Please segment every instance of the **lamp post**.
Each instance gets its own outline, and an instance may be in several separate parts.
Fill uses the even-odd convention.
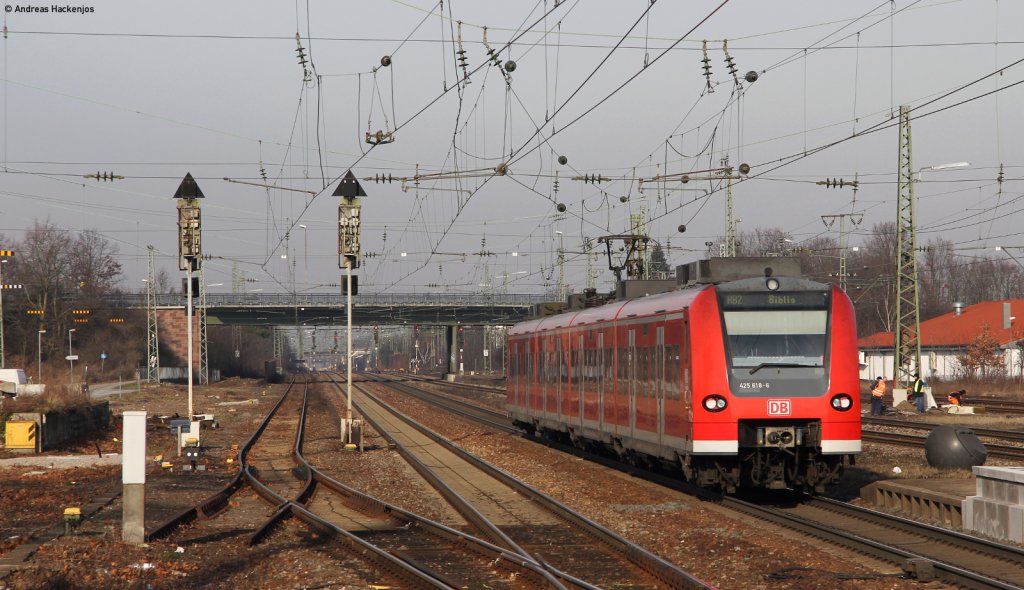
[[[73,385],[73,365],[74,357],[72,349],[72,333],[76,331],[76,329],[72,328],[68,330],[69,344],[69,352],[68,359],[70,364],[69,367],[69,382]]]
[[[46,333],[46,329],[39,329],[37,336],[37,383],[42,383],[41,376],[41,336]]]
[[[2,300],[3,293],[2,272],[3,264],[7,262],[6,258],[5,259],[0,260],[0,368],[5,368],[4,344],[3,321],[3,298]],[[8,252],[4,251],[2,255],[8,255]]]
[[[179,270],[186,271],[187,370],[188,408],[187,420],[191,421],[194,415],[193,406],[193,299],[192,272],[200,268],[202,258],[201,247],[201,211],[198,199],[205,197],[192,175],[187,172],[173,198],[178,199],[179,257]]]
[[[308,265],[308,241],[307,226],[304,224],[300,224],[299,227],[303,229],[304,241],[304,289],[309,288]]]

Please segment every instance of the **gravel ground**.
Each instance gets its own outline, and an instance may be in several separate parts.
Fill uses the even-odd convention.
[[[878,572],[895,572],[892,567],[735,514],[718,506],[683,495],[518,438],[488,431],[395,394],[386,395],[404,410],[469,449],[599,522],[721,588],[943,588],[937,583],[924,584],[891,578],[870,579]],[[79,532],[43,546],[26,567],[0,582],[0,588],[300,588],[366,588],[378,581],[373,571],[334,545],[325,543],[293,520],[255,549],[244,544],[248,531],[227,530],[212,535],[199,524],[146,546],[136,547],[120,544],[120,505],[116,502],[80,527]],[[154,421],[148,439],[148,456],[162,455],[176,462],[175,470],[161,470],[154,460],[147,490],[147,527],[152,526],[219,489],[234,472],[232,444],[243,444],[283,389],[253,381],[232,380],[196,389],[196,411],[214,413],[220,428],[205,430],[204,444],[210,445],[205,472],[188,475],[173,458],[173,441],[166,428]],[[328,401],[315,401],[305,447],[306,458],[342,482],[451,526],[462,527],[462,521],[370,427],[366,427],[365,453],[344,451],[337,436],[341,397],[327,385],[317,385]],[[62,471],[31,467],[0,469],[0,502],[18,509],[0,511],[0,540],[27,536],[58,521],[62,508],[121,487],[116,466]],[[183,413],[187,403],[183,386],[162,386],[112,401],[116,414],[125,409],[145,409],[153,416]],[[902,449],[867,447],[852,477],[853,482],[886,476],[894,463],[909,465],[914,459]],[[95,443],[106,453],[120,451],[116,430],[60,452],[95,453]],[[235,511],[254,500],[244,492],[235,502]],[[21,541],[10,539],[0,553]]]
[[[498,433],[468,423],[376,384],[370,388],[400,409],[446,437],[614,531],[721,588],[871,588],[944,588],[938,583],[925,584],[892,578],[876,578],[877,573],[894,573],[896,569],[840,549],[831,549],[817,542],[702,501],[547,448],[523,439]]]

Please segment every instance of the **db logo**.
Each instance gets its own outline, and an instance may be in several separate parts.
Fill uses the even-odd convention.
[[[791,414],[791,400],[786,400],[770,399],[766,401],[768,405],[767,410],[768,415],[787,416]]]

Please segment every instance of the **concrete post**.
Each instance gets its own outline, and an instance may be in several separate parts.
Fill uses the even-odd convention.
[[[144,520],[146,461],[146,411],[123,411],[122,462],[123,503],[122,508],[122,542],[140,545],[145,542],[145,524]]]

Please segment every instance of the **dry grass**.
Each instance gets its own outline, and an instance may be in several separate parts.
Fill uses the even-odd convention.
[[[972,396],[990,396],[1024,400],[1024,385],[1019,378],[996,377],[984,378],[957,379],[945,380],[933,378],[926,381],[936,398],[940,397],[944,400],[949,392],[963,389],[967,391],[968,399]],[[861,380],[860,389],[862,394],[870,393],[874,385],[874,379],[869,380]],[[891,392],[893,385],[892,381],[887,379],[886,383],[888,392]]]
[[[983,396],[995,396],[1013,399],[1024,399],[1024,386],[1019,378],[995,377],[984,378],[976,378],[945,380],[934,379],[929,381],[934,393],[938,392],[945,393],[962,389],[966,389],[969,399],[971,395]]]
[[[20,413],[43,413],[51,411],[90,406],[92,402],[88,393],[84,392],[80,387],[74,387],[66,384],[62,385],[48,385],[44,394],[36,396],[21,396],[14,400],[5,400],[3,410],[5,414]]]

